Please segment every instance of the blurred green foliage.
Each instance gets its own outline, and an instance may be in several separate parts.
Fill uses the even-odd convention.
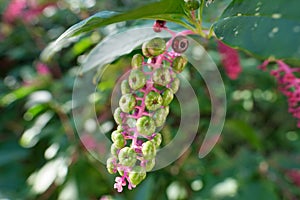
[[[2,20],[0,24],[0,121],[0,199],[51,199],[70,200],[99,199],[107,195],[114,199],[207,199],[211,200],[218,199],[239,199],[243,200],[254,199],[268,200],[273,199],[283,199],[292,200],[300,198],[300,187],[292,177],[288,176],[288,172],[293,169],[300,169],[300,136],[295,121],[287,111],[286,99],[277,90],[275,82],[268,74],[257,69],[260,61],[241,53],[243,72],[237,80],[233,81],[227,78],[220,64],[220,58],[217,52],[215,41],[203,41],[203,45],[220,68],[226,88],[228,106],[226,123],[219,142],[208,156],[202,159],[196,157],[210,120],[210,101],[203,78],[191,68],[186,71],[191,78],[191,83],[198,97],[201,111],[201,120],[198,134],[189,150],[179,159],[166,168],[150,173],[144,182],[136,189],[119,194],[113,189],[114,177],[107,172],[104,165],[98,161],[89,153],[81,142],[75,128],[71,109],[72,91],[78,68],[89,51],[108,34],[136,24],[149,24],[149,21],[129,22],[96,30],[89,34],[75,38],[74,45],[67,44],[49,63],[42,63],[39,58],[41,52],[49,42],[55,39],[73,24],[101,10],[124,11],[152,1],[124,0],[83,1],[79,0],[41,1],[31,1],[27,8],[22,10],[13,21],[5,21],[4,16],[10,3],[16,1],[1,0],[0,11]],[[122,62],[117,61],[110,66],[110,76],[105,76],[98,88],[102,95],[96,99],[96,108],[100,124],[113,124],[109,99],[115,82],[127,69],[131,54],[122,57]],[[162,131],[165,144],[175,135],[180,112],[176,112],[179,105],[175,100],[171,106],[168,122]],[[52,3],[29,20],[23,16],[47,3]],[[217,2],[211,5],[217,9],[216,13],[221,14],[225,4]],[[86,137],[86,147],[92,147],[93,138]],[[207,15],[206,23],[210,24],[214,16]]]

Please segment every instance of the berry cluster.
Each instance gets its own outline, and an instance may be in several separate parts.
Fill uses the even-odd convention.
[[[109,173],[113,174],[118,172],[121,176],[116,178],[114,188],[121,192],[127,181],[129,190],[137,186],[146,176],[146,172],[151,171],[155,165],[155,159],[156,153],[162,141],[162,136],[158,131],[163,125],[169,112],[169,105],[173,99],[174,95],[179,88],[180,81],[176,74],[181,72],[187,63],[187,59],[181,55],[188,47],[188,40],[183,35],[174,36],[167,44],[163,38],[155,38],[147,42],[142,45],[142,51],[143,55],[139,54],[134,55],[132,59],[132,69],[127,79],[121,81],[121,89],[122,95],[119,101],[119,107],[114,110],[114,118],[118,126],[117,130],[112,132],[111,137],[113,143],[111,147],[111,156],[107,161],[107,168]],[[169,46],[172,46],[172,50],[168,51]],[[160,23],[162,29],[165,23]]]

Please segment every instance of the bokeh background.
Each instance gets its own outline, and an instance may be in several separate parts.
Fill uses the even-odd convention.
[[[0,0],[0,164],[0,199],[57,199],[61,200],[110,199],[143,199],[147,200],[158,199],[199,199],[208,200],[229,199],[250,200],[254,199],[267,200],[280,199],[293,200],[300,199],[300,135],[296,120],[289,114],[285,97],[278,91],[275,80],[266,72],[261,71],[257,67],[262,62],[240,51],[240,59],[243,71],[236,80],[229,79],[221,63],[215,40],[202,41],[203,45],[218,65],[225,84],[228,104],[226,122],[221,137],[211,153],[199,160],[198,152],[209,124],[211,107],[209,96],[202,78],[190,68],[185,71],[198,97],[201,114],[200,125],[197,136],[188,151],[179,159],[166,168],[149,173],[145,181],[132,191],[126,190],[119,195],[113,188],[114,175],[108,174],[104,165],[94,158],[88,151],[98,149],[96,136],[76,132],[71,107],[73,83],[76,77],[76,73],[88,52],[107,35],[136,26],[151,25],[153,21],[144,20],[132,21],[107,26],[76,38],[70,44],[66,45],[47,63],[41,61],[40,55],[44,48],[72,25],[99,11],[107,10],[124,11],[152,1],[126,0],[61,0],[57,1],[29,0]],[[101,95],[109,97],[114,86],[114,81],[129,68],[125,61],[130,59],[131,54],[123,57],[111,64],[112,73],[97,86],[100,94],[95,100],[98,121],[105,129],[107,133],[116,128],[112,118],[109,98],[102,98]],[[180,115],[178,102],[175,100],[170,107],[171,111],[166,124],[162,131],[165,146],[175,135]],[[205,8],[205,23],[210,24],[222,11],[230,1],[216,2]],[[93,121],[88,126],[94,126]]]

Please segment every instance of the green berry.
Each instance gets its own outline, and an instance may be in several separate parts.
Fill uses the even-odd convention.
[[[112,174],[116,173],[116,168],[114,162],[115,162],[115,158],[109,158],[106,163],[106,166],[109,173]]]
[[[152,141],[148,141],[144,143],[143,142],[142,149],[143,156],[146,160],[153,159],[155,157],[156,153],[156,149],[155,145]]]
[[[165,110],[166,117],[169,113],[169,106],[165,106],[163,109]]]
[[[127,124],[129,128],[134,128],[136,125],[136,120],[132,118],[128,118],[126,121],[126,125]]]
[[[123,127],[120,125],[118,125],[117,128],[118,131],[122,132],[123,131]]]
[[[118,173],[122,176],[124,175],[124,171],[120,169],[118,169]]]
[[[146,77],[142,71],[137,69],[135,69],[131,71],[128,79],[129,80],[129,84],[130,86],[133,90],[137,90],[143,87],[146,83]]]
[[[119,148],[119,149],[125,146],[126,142],[124,136],[118,131],[114,131],[111,136],[112,140],[114,143],[115,147]]]
[[[127,80],[123,80],[121,84],[121,91],[123,95],[126,94],[130,93],[131,91],[130,92],[130,88],[129,84]]]
[[[159,55],[163,53],[166,49],[166,42],[161,38],[155,38],[143,44],[142,49],[144,55],[148,57],[154,57]]]
[[[138,166],[135,167],[129,172],[129,176],[128,176],[131,183],[132,184],[136,186],[137,185],[143,180],[144,180],[146,176],[146,172],[145,171],[142,167]]]
[[[111,145],[111,149],[110,150],[112,155],[114,156],[118,156],[118,152],[119,148],[116,147],[114,143]]]
[[[158,148],[160,145],[162,141],[162,135],[160,133],[156,133],[155,137],[151,140],[155,143],[156,148]]]
[[[172,82],[170,88],[174,94],[178,91],[180,83],[180,80],[177,78],[175,78]]]
[[[150,56],[151,58],[151,55],[148,51],[147,47],[145,46],[147,46],[147,42],[143,43],[142,47],[142,51],[143,55],[149,58]]]
[[[153,119],[154,121],[156,126],[158,127],[162,126],[165,122],[167,115],[166,110],[163,108],[158,109],[155,113],[154,112]]]
[[[119,161],[121,165],[131,167],[135,165],[137,159],[136,156],[137,156],[135,151],[131,148],[129,147],[125,147],[121,149],[118,155]]]
[[[162,95],[163,101],[162,105],[165,106],[169,105],[172,101],[174,97],[174,95],[171,89],[166,89],[163,93]]]
[[[141,68],[143,64],[144,60],[144,57],[140,54],[135,54],[132,59],[131,64],[132,67],[135,68]]]
[[[145,166],[146,172],[148,172],[152,170],[155,165],[155,159],[150,159],[152,160],[148,160]]]
[[[150,136],[155,132],[155,128],[156,129],[154,120],[148,116],[144,116],[138,119],[136,124],[138,132],[142,135],[146,136]]]
[[[115,120],[117,124],[122,124],[122,120],[121,115],[122,111],[120,107],[119,107],[115,109],[114,114],[114,120]]]
[[[160,85],[165,86],[169,84],[171,80],[171,76],[170,72],[168,68],[160,68],[156,70],[153,74],[153,79],[154,83]]]
[[[200,4],[198,0],[185,0],[185,7],[188,11],[192,11],[197,10],[200,6]]]
[[[163,99],[159,93],[153,91],[149,92],[146,96],[145,100],[145,104],[147,109],[152,111],[156,110],[161,107],[162,103],[163,103]]]
[[[119,105],[120,107],[123,112],[128,113],[134,109],[136,104],[136,101],[133,95],[131,94],[124,94],[126,95],[122,95],[121,100],[120,98]]]
[[[181,73],[184,69],[187,63],[188,62],[186,58],[182,56],[177,56],[173,61],[172,66],[173,70],[178,73]]]

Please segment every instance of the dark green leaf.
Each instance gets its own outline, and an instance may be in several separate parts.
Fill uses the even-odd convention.
[[[267,1],[269,0],[255,0],[251,1],[241,0],[234,0],[224,12],[220,20],[214,24],[214,30],[217,37],[225,43],[233,47],[245,50],[263,59],[285,59],[297,62],[300,62],[300,13],[298,9],[300,5],[300,1],[294,0],[289,1],[281,0]]]

